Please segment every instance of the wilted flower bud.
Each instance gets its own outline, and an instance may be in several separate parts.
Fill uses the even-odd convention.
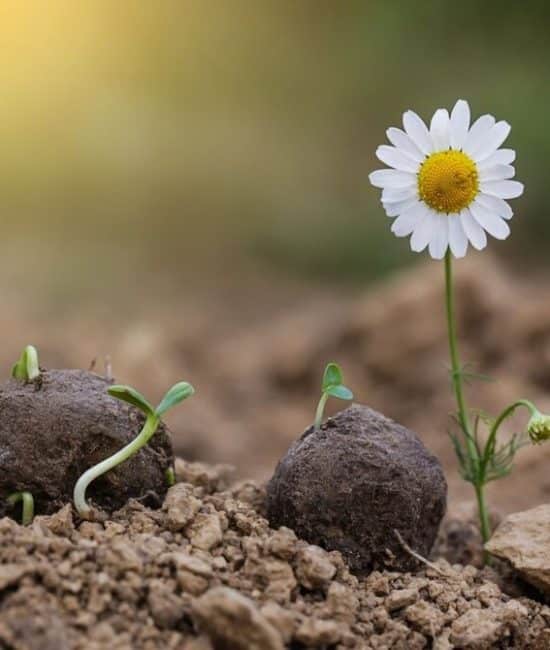
[[[535,444],[541,443],[550,439],[550,416],[541,413],[537,410],[532,415],[528,423],[527,430],[531,441]]]

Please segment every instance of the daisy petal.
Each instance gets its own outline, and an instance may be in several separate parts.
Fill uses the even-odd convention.
[[[487,238],[484,230],[483,229],[472,216],[468,208],[466,208],[460,213],[459,217],[466,236],[474,248],[478,250],[483,250],[487,244]]]
[[[458,100],[452,110],[450,118],[450,146],[454,149],[460,150],[464,144],[470,123],[470,109],[468,103],[463,100]]]
[[[514,150],[510,149],[499,149],[492,154],[481,162],[477,164],[479,170],[483,170],[498,164],[510,164],[515,161],[516,154]]]
[[[417,196],[417,190],[416,186],[411,188],[400,188],[402,189],[387,188],[383,189],[381,198],[382,202],[394,202],[403,201]]]
[[[510,199],[519,197],[523,192],[524,187],[523,184],[517,181],[509,180],[504,180],[500,181],[494,181],[484,182],[480,184],[480,188],[481,192],[504,199]]]
[[[397,148],[417,162],[424,162],[425,156],[409,136],[402,130],[391,126],[386,132],[389,141]]]
[[[456,258],[461,258],[465,256],[468,246],[468,239],[466,235],[459,215],[457,214],[449,216],[449,246],[452,253]]]
[[[433,232],[436,222],[439,217],[431,210],[429,210],[423,219],[421,219],[414,229],[410,242],[411,249],[415,252],[420,252],[425,249],[428,245],[433,235]]]
[[[433,115],[430,126],[430,134],[434,144],[434,150],[437,151],[445,150],[449,148],[450,140],[450,135],[449,131],[450,127],[449,122],[449,115],[447,109],[438,109]]]
[[[479,174],[479,178],[481,182],[493,181],[502,180],[513,178],[515,174],[515,170],[513,166],[509,165],[502,164],[498,164],[484,170],[480,170]]]
[[[417,178],[411,173],[401,171],[384,169],[385,170],[376,170],[369,175],[369,180],[373,186],[381,188],[387,188],[402,189],[414,186]]]
[[[377,148],[376,155],[378,159],[389,166],[402,171],[414,173],[418,172],[419,164],[397,148],[384,145],[382,145]]]
[[[415,113],[409,110],[404,113],[403,118],[403,124],[406,132],[422,153],[429,155],[433,150],[433,143],[428,130],[422,119]]]
[[[393,202],[383,202],[383,206],[386,213],[388,217],[395,217],[401,214],[417,203],[418,203],[418,199],[415,197],[401,201]]]
[[[449,216],[442,214],[438,216],[435,228],[433,232],[433,235],[429,243],[429,252],[432,258],[439,260],[443,258],[447,250],[449,241]]]
[[[481,137],[493,127],[495,123],[495,118],[490,115],[483,115],[477,119],[471,127],[464,142],[463,150],[470,155],[471,149],[475,147],[480,137]]]
[[[500,121],[493,126],[490,130],[479,137],[477,142],[473,144],[470,150],[470,154],[476,162],[480,162],[495,152],[509,135],[511,128],[509,124],[504,121]]]
[[[414,230],[415,228],[428,213],[429,209],[424,203],[417,201],[416,204],[398,216],[396,220],[392,224],[391,231],[398,237],[402,237],[410,235]]]
[[[480,226],[481,226],[491,235],[497,239],[503,240],[507,238],[510,233],[510,229],[506,221],[495,213],[488,210],[474,201],[469,207],[471,213]]]
[[[511,219],[513,215],[512,209],[506,201],[498,197],[480,193],[476,198],[476,201],[485,208],[494,212],[506,220]]]

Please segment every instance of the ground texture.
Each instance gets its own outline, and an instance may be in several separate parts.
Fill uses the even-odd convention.
[[[9,518],[0,519],[0,648],[19,650],[117,650],[144,649],[213,650],[354,649],[542,648],[550,648],[550,608],[532,599],[505,595],[494,571],[453,564],[440,558],[416,573],[374,572],[360,580],[351,574],[337,551],[329,553],[298,539],[290,529],[271,530],[262,514],[266,494],[254,481],[227,486],[228,468],[177,462],[177,484],[169,490],[161,510],[150,510],[135,500],[102,522],[77,522],[69,504],[54,515],[38,517],[30,528],[23,528]],[[448,548],[443,542],[440,552]]]

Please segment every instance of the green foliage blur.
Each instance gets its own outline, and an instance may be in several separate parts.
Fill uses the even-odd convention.
[[[517,149],[517,175],[526,185],[526,195],[516,202],[512,236],[506,243],[492,242],[492,249],[532,262],[547,249],[550,233],[546,195],[550,150],[550,132],[546,128],[550,102],[548,29],[550,24],[550,4],[541,0],[523,2],[419,0],[415,2],[248,0],[135,2],[131,0],[57,0],[25,3],[9,0],[0,7],[0,34],[2,38],[0,124],[0,206],[4,252],[0,266],[4,282],[37,282],[41,285],[100,287],[113,272],[123,285],[140,273],[179,279],[211,275],[249,261],[316,281],[363,282],[414,260],[406,241],[395,239],[366,175],[377,166],[373,150],[385,140],[385,128],[399,124],[403,110],[414,108],[427,120],[437,106],[451,106],[457,98],[469,99],[474,116],[486,111],[513,124],[508,145]]]

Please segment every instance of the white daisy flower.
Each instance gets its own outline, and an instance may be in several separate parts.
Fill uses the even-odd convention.
[[[410,243],[412,251],[421,252],[428,246],[430,255],[436,259],[442,259],[449,247],[454,257],[464,257],[469,243],[479,251],[487,245],[487,233],[498,239],[506,239],[511,232],[507,221],[511,219],[513,212],[506,200],[520,196],[523,191],[523,183],[513,180],[515,151],[499,148],[510,133],[510,125],[503,121],[496,122],[492,115],[483,115],[470,126],[470,110],[467,101],[458,99],[450,115],[446,109],[438,109],[433,115],[429,129],[418,115],[411,110],[403,114],[404,130],[392,127],[387,130],[387,137],[393,146],[383,145],[376,150],[377,157],[391,168],[372,172],[369,176],[370,184],[382,189],[381,201],[388,216],[395,217],[391,230],[398,237],[411,236]]]

